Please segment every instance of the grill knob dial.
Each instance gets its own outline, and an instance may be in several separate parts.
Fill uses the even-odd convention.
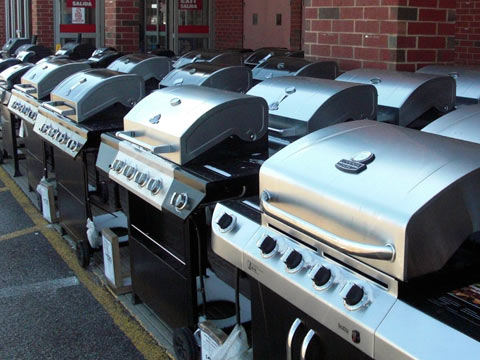
[[[162,188],[162,181],[158,179],[150,179],[149,183],[148,181],[147,189],[154,195],[158,194]]]
[[[363,298],[365,294],[364,289],[360,286],[356,284],[353,284],[348,291],[344,298],[344,301],[347,306],[352,307],[359,305]]]
[[[235,216],[225,213],[217,219],[217,224],[221,232],[227,232],[231,230],[234,226],[236,221]]]
[[[189,198],[188,199],[188,194],[184,193],[180,193],[175,198],[175,193],[173,196],[175,199],[173,203],[176,210],[179,211],[183,210],[187,206]]]
[[[303,257],[301,253],[295,250],[291,249],[290,248],[290,252],[289,249],[282,258],[282,260],[285,264],[288,272],[292,272],[293,273],[299,271],[302,266],[303,261]]]
[[[273,238],[272,237],[267,235],[257,243],[257,245],[261,252],[264,257],[268,257],[273,256],[277,247],[277,241]]]
[[[315,287],[319,289],[323,289],[327,288],[332,279],[332,271],[324,266],[321,266],[315,273],[312,278],[313,283]]]
[[[128,178],[126,179],[132,180],[135,174],[135,168],[131,166],[126,166],[123,172],[123,175]]]
[[[139,186],[144,187],[147,182],[147,175],[146,173],[138,172],[135,177],[135,181]]]

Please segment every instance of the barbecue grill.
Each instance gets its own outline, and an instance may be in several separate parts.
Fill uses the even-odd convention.
[[[12,128],[15,128],[19,118],[22,122],[25,130],[24,138],[28,181],[30,190],[35,190],[39,182],[43,176],[49,178],[48,161],[50,164],[50,168],[53,168],[52,157],[52,148],[44,145],[43,141],[33,131],[34,124],[38,115],[38,108],[43,102],[48,100],[51,92],[63,79],[79,71],[90,68],[88,64],[66,59],[55,59],[34,66],[22,76],[20,84],[15,84],[12,93],[8,108],[12,115]],[[18,170],[18,159],[14,164]]]
[[[218,204],[212,218],[212,247],[215,252],[248,274],[252,279],[252,321],[259,325],[253,328],[252,340],[255,359],[307,358],[314,352],[315,358],[336,359],[362,358],[393,359],[415,358],[430,359],[468,357],[480,350],[479,296],[466,302],[460,298],[479,278],[478,216],[480,209],[480,149],[479,145],[382,123],[363,120],[334,125],[306,136],[269,158],[261,167],[258,206],[256,200]]]
[[[241,66],[225,66],[206,63],[192,63],[173,70],[163,78],[160,83],[160,87],[187,85],[195,85],[245,93],[252,86],[252,72],[249,68]]]
[[[158,84],[166,74],[170,73],[171,67],[171,62],[169,58],[146,54],[131,54],[120,57],[109,65],[108,69],[124,73],[140,75],[145,82],[146,94],[158,88]]]
[[[30,44],[25,44],[19,47],[15,52],[16,58],[23,62],[35,63],[40,60],[51,55],[52,53],[51,49],[41,45],[35,43]]]
[[[82,43],[82,34],[78,32],[76,41],[69,42],[63,45],[61,49],[58,50],[55,54],[56,57],[63,57],[68,58],[72,60],[84,60],[90,58],[93,54],[96,49],[94,46],[88,43]]]
[[[375,85],[378,92],[378,121],[393,123],[402,126],[421,127],[438,117],[438,113],[443,114],[453,109],[455,104],[455,82],[451,77],[426,74],[370,69],[356,69],[340,75],[337,80]]]
[[[19,82],[24,73],[34,66],[33,64],[25,63],[21,63],[8,68],[0,73],[0,113],[2,124],[2,144],[3,150],[0,155],[1,160],[5,156],[12,156],[14,159],[15,169],[14,176],[19,176],[20,174],[18,167],[17,140],[17,132],[16,126],[12,126],[10,111],[8,109],[8,105],[11,95],[11,91],[14,85]]]
[[[323,61],[311,62],[302,58],[288,57],[272,57],[255,67],[252,71],[254,80],[258,82],[277,77],[286,76],[300,76],[316,78],[331,79],[335,79],[338,75],[338,66],[336,62],[332,61]]]
[[[145,98],[124,117],[124,131],[116,134],[122,139],[117,156],[111,164],[110,178],[128,190],[129,243],[133,292],[173,328],[186,327],[196,328],[199,311],[197,306],[206,299],[199,299],[197,288],[198,277],[206,271],[206,244],[209,230],[208,221],[209,205],[220,200],[245,196],[258,192],[258,172],[267,150],[267,105],[263,99],[232,92],[197,86],[166,87],[154,92]],[[215,280],[215,276],[209,276],[205,283]]]
[[[28,44],[32,41],[28,38],[10,38],[3,46],[0,52],[1,55],[4,59],[10,57],[14,56],[16,50],[21,46],[25,44]]]
[[[43,103],[39,108],[39,114],[33,130],[45,141],[53,146],[58,196],[58,206],[61,225],[76,242],[80,261],[84,266],[88,265],[90,252],[86,230],[87,219],[95,220],[93,206],[99,209],[108,209],[110,202],[105,197],[105,179],[101,179],[95,168],[101,133],[123,129],[123,117],[144,95],[144,81],[139,75],[125,74],[106,69],[93,69],[79,72],[61,82],[51,93],[51,101]],[[109,213],[113,213],[119,209],[114,209]]]
[[[105,68],[113,62],[122,56],[124,54],[117,52],[114,48],[109,47],[103,48],[96,49],[88,59],[87,62],[92,68]]]
[[[173,68],[177,69],[185,65],[193,63],[207,63],[219,65],[230,66],[241,66],[243,63],[243,58],[242,54],[238,52],[228,51],[223,52],[212,50],[194,50],[189,52],[188,52],[177,59],[174,63]]]
[[[431,74],[436,75],[451,76],[456,82],[456,100],[458,104],[477,104],[480,100],[480,87],[478,83],[480,79],[480,70],[477,68],[462,66],[434,65],[428,65],[418,70],[417,73]]]
[[[350,120],[367,119],[376,119],[377,91],[373,85],[357,84],[331,80],[300,77],[279,77],[259,83],[248,92],[249,95],[259,96],[265,99],[269,105],[269,139],[271,151],[284,146],[311,132],[330,125]]]
[[[291,51],[287,49],[283,48],[260,48],[253,52],[245,59],[244,64],[252,68],[256,67],[258,65],[263,63],[273,57],[290,57],[303,58],[304,56],[303,51]]]

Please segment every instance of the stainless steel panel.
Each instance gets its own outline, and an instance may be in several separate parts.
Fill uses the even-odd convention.
[[[335,79],[338,75],[338,66],[336,62],[332,61],[321,61],[311,62],[302,58],[288,57],[273,57],[256,66],[252,71],[254,80],[262,81],[282,76],[300,76],[316,78],[331,79]]]
[[[148,54],[129,54],[121,57],[110,64],[107,69],[130,74],[135,74],[141,76],[146,81],[151,79],[155,79],[159,81],[171,70],[171,62],[169,58],[165,57],[156,56]]]
[[[452,112],[441,117],[421,130],[425,132],[477,143],[480,143],[480,105],[471,105],[469,106],[463,106]]]
[[[378,94],[378,105],[394,109],[398,109],[398,124],[402,126],[407,126],[427,111],[434,108],[441,112],[447,112],[453,108],[455,104],[455,82],[452,77],[426,74],[370,69],[355,69],[357,70],[348,71],[338,77],[337,80],[368,84],[372,84],[377,88]]]
[[[307,234],[317,228],[334,235],[323,238],[317,237],[318,242],[346,252],[352,249],[344,244],[356,244],[360,246],[391,247],[395,250],[394,260],[376,260],[351,252],[357,259],[401,280],[405,280],[439,270],[449,259],[468,236],[480,228],[480,203],[476,200],[480,195],[480,149],[479,145],[376,122],[364,120],[335,125],[310,134],[280,151],[265,162],[260,171],[260,192],[269,194],[268,208],[279,209],[271,214],[266,207],[266,214],[279,217],[285,223],[297,226]],[[368,158],[367,154],[374,155],[373,160],[358,174],[342,171],[336,168],[346,160]],[[309,225],[302,229],[302,222]]]
[[[293,128],[293,135],[303,135],[327,126],[348,120],[375,119],[376,115],[377,92],[375,86],[330,80],[301,77],[280,77],[262,82],[253,87],[247,94],[264,98],[269,105],[269,111],[270,115],[269,126],[285,131]]]
[[[471,359],[476,358],[480,351],[480,343],[450,327],[436,320],[406,304],[401,301],[397,301],[378,329],[375,335],[375,359],[393,359],[398,360],[415,359],[430,360]]]
[[[68,77],[55,87],[51,93],[51,102],[41,105],[45,107],[49,106],[52,110],[60,114],[65,107],[73,109],[72,114],[63,114],[75,122],[81,122],[106,109],[115,104],[119,103],[128,108],[132,107],[144,97],[145,91],[144,81],[139,75],[129,74],[125,74],[110,70],[104,69],[91,69],[82,71]]]
[[[164,88],[154,92],[146,97],[125,116],[124,121],[125,134],[134,142],[148,149],[157,148],[161,156],[177,164],[182,165],[198,156],[230,136],[237,136],[245,142],[254,141],[263,137],[267,132],[268,112],[267,105],[263,99],[256,97],[204,87],[192,86],[185,86]]]
[[[453,65],[428,65],[418,70],[417,73],[451,76],[456,82],[456,96],[458,102],[478,103],[480,99],[480,69],[472,67]]]
[[[108,174],[110,170],[110,167],[113,163],[118,154],[119,148],[120,139],[115,137],[110,134],[101,134],[101,141],[97,157],[96,163],[96,167],[101,170]]]
[[[30,86],[34,89],[30,94],[37,99],[42,99],[48,96],[53,89],[63,80],[69,76],[79,71],[91,68],[88,64],[65,59],[56,59],[36,65],[23,75],[20,84]],[[17,88],[21,91],[22,87]]]
[[[202,86],[244,93],[251,87],[252,81],[252,73],[249,68],[240,66],[231,66],[225,67],[218,65],[207,63],[193,63],[173,70],[163,78],[159,85],[163,87],[173,86],[192,85]]]

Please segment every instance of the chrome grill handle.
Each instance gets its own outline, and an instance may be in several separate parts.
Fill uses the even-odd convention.
[[[75,109],[69,105],[62,101],[48,101],[48,102],[41,103],[43,107],[51,111],[64,116],[75,115]],[[63,110],[58,108],[60,106],[64,106],[69,108],[67,110]]]
[[[310,344],[313,338],[316,334],[314,330],[310,329],[304,339],[302,343],[301,350],[301,355],[300,360],[306,360],[307,351]]]
[[[136,131],[118,131],[115,135],[119,138],[141,147],[149,151],[154,154],[169,153],[174,151],[173,145],[166,144],[157,146],[153,146],[142,141],[136,138]]]
[[[294,127],[282,129],[271,127],[269,125],[268,130],[271,132],[283,137],[294,136],[296,135],[296,128]]]
[[[288,333],[286,346],[287,356],[287,360],[292,360],[293,356],[292,351],[292,345],[294,336],[296,332],[302,323],[302,321],[301,320],[297,318],[292,324]]]
[[[302,229],[320,239],[326,244],[338,250],[354,256],[358,256],[371,259],[391,261],[395,260],[395,248],[393,244],[388,243],[384,245],[373,245],[360,243],[336,235],[326,230],[320,228],[300,218],[286,212],[270,204],[272,197],[267,191],[263,191],[260,200],[260,204],[264,211],[277,218],[283,219],[298,228]]]
[[[33,93],[37,90],[36,89],[33,85],[29,84],[15,84],[13,88],[21,92],[26,93],[28,94]]]

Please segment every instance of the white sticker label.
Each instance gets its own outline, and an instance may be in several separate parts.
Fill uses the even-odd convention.
[[[113,248],[111,242],[106,239],[105,236],[102,236],[103,246],[104,266],[104,270],[106,278],[115,286],[118,286],[115,282],[114,268],[113,255]]]

